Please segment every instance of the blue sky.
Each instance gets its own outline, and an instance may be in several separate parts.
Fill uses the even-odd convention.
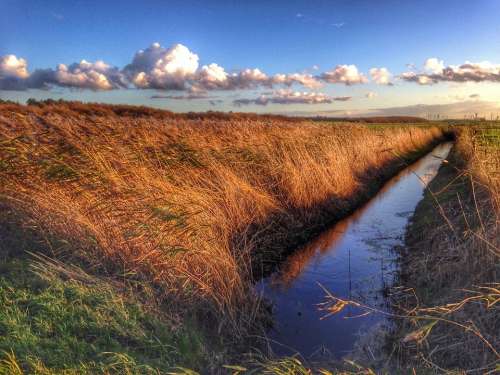
[[[304,87],[300,84],[282,85],[259,84],[230,89],[211,88],[194,99],[151,99],[152,95],[187,97],[182,90],[173,90],[171,84],[150,84],[141,88],[129,83],[126,88],[98,90],[52,79],[42,88],[22,84],[22,90],[0,87],[0,97],[22,101],[29,97],[48,97],[151,105],[180,111],[193,110],[235,110],[295,113],[325,113],[331,111],[363,112],[373,108],[439,104],[467,101],[495,102],[500,100],[496,70],[500,61],[500,0],[460,1],[248,1],[21,1],[3,0],[0,5],[0,56],[14,55],[25,60],[30,75],[36,69],[55,69],[59,63],[68,66],[84,59],[92,63],[99,60],[120,70],[131,63],[135,53],[157,41],[165,50],[179,42],[198,57],[198,69],[215,62],[229,74],[235,74],[247,68],[257,68],[268,76],[297,73],[318,77],[342,65],[355,65],[359,73],[367,77],[367,83],[348,84],[322,79],[322,87]],[[429,57],[444,61],[443,67],[456,66],[453,77],[442,78],[437,71],[425,70],[423,65]],[[312,104],[309,99],[279,100],[274,98],[291,96],[283,91],[322,93],[328,97]],[[369,71],[374,68],[387,68],[391,75],[391,85],[374,83]],[[432,84],[421,84],[424,80],[400,79],[398,75],[409,71],[432,76]],[[488,61],[492,64],[471,67],[478,78],[464,79],[471,72],[458,69],[466,61],[477,63]],[[235,108],[233,101],[238,98],[249,99],[250,103]],[[263,95],[268,98],[259,104],[254,100]],[[351,97],[343,102],[332,98]],[[186,87],[193,88],[192,78]],[[484,79],[484,68],[489,76]]]

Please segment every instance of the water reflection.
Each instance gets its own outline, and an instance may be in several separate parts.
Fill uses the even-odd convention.
[[[310,243],[287,258],[279,271],[259,282],[255,287],[274,303],[275,326],[269,333],[273,349],[279,355],[286,355],[298,352],[307,357],[319,352],[339,357],[352,350],[360,332],[364,332],[382,320],[381,316],[371,315],[354,319],[346,319],[361,312],[351,308],[326,320],[320,320],[321,314],[316,305],[324,300],[324,293],[318,282],[340,297],[354,298],[384,309],[385,302],[381,292],[385,285],[392,282],[394,276],[396,255],[392,249],[401,243],[408,220],[423,195],[424,188],[436,174],[443,158],[447,157],[452,143],[445,143],[435,148],[432,152],[404,170],[388,182],[374,198],[347,218],[341,221]]]

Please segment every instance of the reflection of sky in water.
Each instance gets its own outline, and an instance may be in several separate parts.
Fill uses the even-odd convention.
[[[382,288],[392,281],[396,257],[391,249],[403,243],[404,232],[409,218],[423,195],[424,186],[435,176],[443,158],[448,154],[452,144],[448,143],[439,146],[429,154],[388,182],[377,195],[364,206],[310,243],[290,256],[281,267],[281,271],[259,282],[255,287],[274,303],[275,328],[269,332],[269,338],[279,343],[272,346],[276,354],[291,354],[297,351],[307,357],[322,349],[339,357],[352,349],[358,335],[383,319],[378,315],[370,315],[362,318],[344,319],[362,312],[349,308],[325,320],[319,320],[323,314],[317,310],[317,304],[324,301],[324,291],[318,286],[319,282],[335,295],[361,300],[365,303],[384,308],[384,300],[381,293]]]

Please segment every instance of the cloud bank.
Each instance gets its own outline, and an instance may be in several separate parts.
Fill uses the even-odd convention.
[[[109,90],[128,88],[185,91],[192,92],[203,92],[213,90],[238,90],[281,87],[289,88],[296,85],[311,89],[317,89],[326,84],[339,84],[350,85],[368,83],[367,77],[359,71],[356,65],[338,65],[330,70],[320,74],[300,73],[277,73],[270,76],[257,67],[244,68],[238,71],[229,71],[215,62],[201,65],[199,56],[183,44],[175,44],[167,49],[158,43],[152,45],[135,53],[130,63],[121,69],[110,65],[100,60],[93,62],[84,60],[70,64],[58,64],[55,68],[37,69],[30,73],[28,69],[28,62],[24,59],[11,54],[0,57],[0,90],[49,89],[53,87],[66,87],[78,89]]]
[[[350,96],[333,97],[317,91],[321,87],[331,84],[350,86],[371,83],[379,85],[392,86],[400,82],[415,83],[419,85],[431,85],[443,82],[463,83],[468,82],[500,82],[500,65],[486,61],[480,62],[466,62],[460,65],[447,65],[437,57],[428,58],[419,70],[413,65],[408,65],[408,70],[395,76],[385,67],[373,67],[365,74],[354,64],[337,65],[322,72],[314,64],[313,73],[305,72],[277,73],[270,75],[257,67],[249,67],[234,71],[229,70],[215,62],[201,63],[198,55],[182,44],[175,44],[167,48],[156,42],[148,47],[135,53],[132,57],[130,63],[121,68],[108,64],[100,59],[94,62],[83,60],[69,64],[59,64],[54,68],[28,70],[28,60],[11,54],[0,57],[0,90],[20,90],[39,89],[48,90],[59,87],[80,90],[103,91],[125,89],[148,89],[167,92],[169,95],[158,93],[150,97],[183,100],[201,99],[210,100],[212,105],[219,104],[207,93],[215,91],[258,90],[267,89],[271,93],[263,93],[256,97],[236,99],[232,102],[234,106],[280,104],[331,104],[335,102],[352,100]],[[364,97],[371,99],[377,95],[369,91]],[[298,85],[313,91],[303,91],[297,90]],[[468,99],[479,100],[479,96],[472,96]]]
[[[451,65],[445,66],[444,62],[436,58],[428,58],[424,64],[423,71],[417,72],[411,71],[402,73],[400,77],[403,81],[414,82],[420,85],[429,85],[436,84],[440,82],[453,82],[457,83],[472,82],[500,82],[500,64],[494,64],[488,61],[478,62],[470,62],[468,61],[461,65]]]
[[[233,105],[238,106],[238,107],[251,104],[264,106],[270,103],[275,104],[322,104],[327,103],[331,104],[335,101],[347,101],[353,98],[348,96],[336,97],[332,97],[320,92],[305,92],[295,91],[288,89],[281,89],[269,94],[264,94],[254,99],[248,99],[246,98],[233,100]]]

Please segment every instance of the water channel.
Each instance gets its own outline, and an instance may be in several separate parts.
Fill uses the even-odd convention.
[[[318,310],[318,304],[325,301],[325,293],[319,283],[336,296],[353,299],[383,309],[387,308],[383,293],[384,288],[392,283],[397,269],[397,254],[394,250],[396,246],[402,245],[408,221],[423,196],[426,185],[434,178],[442,162],[447,156],[452,146],[451,141],[439,145],[431,152],[408,167],[386,183],[376,196],[351,215],[338,223],[311,242],[288,257],[277,272],[262,280],[256,286],[257,290],[273,303],[274,324],[268,335],[273,351],[278,355],[288,355],[299,353],[306,358],[316,355],[326,355],[340,358],[352,351],[358,340],[384,322],[384,316],[376,314],[352,318],[364,312],[349,306],[338,314],[322,320],[326,312]]]

